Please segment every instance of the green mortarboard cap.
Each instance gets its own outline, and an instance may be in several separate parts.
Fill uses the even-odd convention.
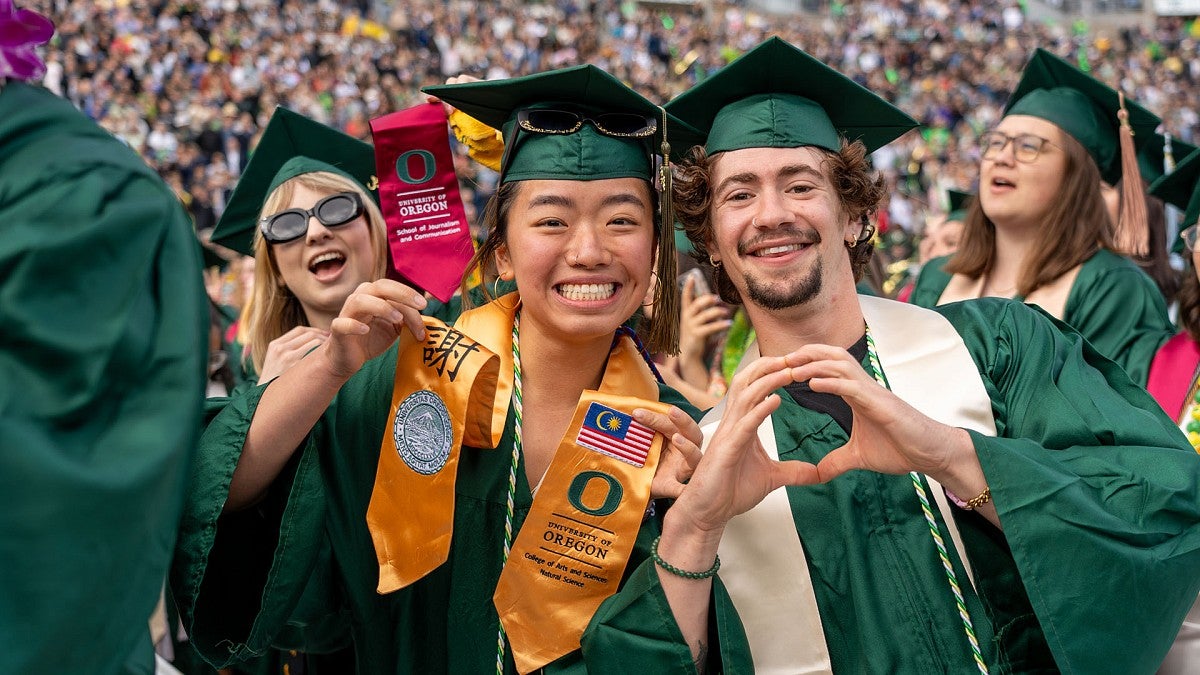
[[[222,257],[213,249],[197,239],[197,243],[201,251],[202,256],[203,266],[206,270],[212,267],[217,267],[223,271],[228,267],[229,261]]]
[[[1138,159],[1140,172],[1143,179],[1151,184],[1166,174],[1165,164],[1166,150],[1166,138],[1163,134],[1155,133],[1152,140],[1139,148]],[[1171,138],[1171,152],[1172,162],[1176,164],[1193,153],[1198,148],[1175,138]]]
[[[1156,180],[1148,189],[1151,194],[1183,210],[1184,215],[1180,225],[1180,231],[1196,224],[1200,217],[1200,151],[1195,151],[1179,162],[1172,172]],[[1178,237],[1172,247],[1173,252],[1179,253],[1183,251],[1182,239]]]
[[[660,153],[663,119],[661,109],[608,73],[592,65],[582,65],[509,79],[425,87],[423,91],[437,97],[487,125],[502,130],[506,145],[501,165],[501,182],[537,179],[561,179],[592,180],[629,177],[653,179],[655,169],[650,155]],[[517,113],[529,109],[565,110],[592,117],[606,113],[633,113],[652,119],[659,129],[653,136],[643,138],[610,136],[600,132],[593,123],[585,122],[577,131],[567,134],[541,134],[517,127]],[[669,118],[667,133],[670,144],[695,141],[697,135]]]
[[[1049,121],[1080,142],[1096,162],[1103,180],[1114,185],[1121,175],[1118,111],[1120,107],[1118,92],[1039,47],[1026,66],[1005,110],[1004,115],[1029,115]],[[1134,137],[1135,147],[1139,148],[1151,142],[1155,129],[1162,120],[1126,96],[1125,103]]]
[[[786,148],[814,146],[837,152],[842,136],[851,141],[860,140],[873,152],[918,125],[915,120],[874,93],[778,37],[772,37],[668,103],[667,110],[706,135],[705,148],[710,155],[726,151],[758,147]],[[689,148],[673,144],[676,156],[682,156]]]
[[[968,204],[970,199],[974,198],[974,194],[952,189],[948,189],[949,207],[949,211],[945,219],[947,222],[952,221],[964,222],[966,218]]]
[[[234,190],[212,234],[212,241],[247,255],[253,255],[252,248],[259,215],[266,199],[280,184],[299,175],[319,171],[327,171],[352,179],[374,196],[374,190],[367,189],[375,172],[374,150],[371,145],[282,107],[277,107]]]

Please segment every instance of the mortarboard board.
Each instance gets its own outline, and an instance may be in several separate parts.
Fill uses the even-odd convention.
[[[1166,152],[1166,138],[1163,134],[1155,133],[1152,140],[1139,148],[1138,157],[1139,168],[1142,178],[1148,182],[1153,183],[1167,173]],[[1180,161],[1193,153],[1197,147],[1172,137],[1170,141],[1171,145],[1171,166],[1177,165]]]
[[[654,180],[656,168],[651,155],[659,153],[662,139],[663,110],[608,73],[592,65],[582,65],[509,79],[430,86],[423,89],[488,126],[501,130],[505,141],[504,155],[501,161],[501,182],[537,179],[563,179],[586,180],[632,177]],[[666,132],[670,143],[695,141],[697,135],[668,116]],[[558,122],[571,121],[570,113],[580,117],[580,126],[568,133],[538,133],[530,128],[549,128],[551,121],[556,132],[568,128]],[[644,137],[636,122],[630,123],[630,116],[639,116],[656,128]],[[598,123],[608,129],[622,135],[603,134],[597,127]],[[539,117],[528,117],[523,126],[517,118],[531,112]],[[627,117],[612,122],[609,113]],[[554,115],[553,111],[567,111],[567,116]]]
[[[285,181],[302,174],[323,171],[338,174],[355,181],[376,198],[374,190],[369,188],[375,173],[374,151],[371,145],[282,107],[277,107],[232,194],[212,234],[212,241],[247,255],[253,255],[253,242],[261,209],[268,196]]]
[[[872,152],[919,125],[915,120],[879,96],[780,38],[771,37],[666,105],[668,111],[706,135],[705,148],[710,155],[725,151],[757,147],[783,148],[814,146],[837,152],[843,136],[850,141],[861,140]],[[675,144],[676,156],[680,156],[689,149]]]
[[[957,221],[961,222],[965,221],[969,201],[976,196],[972,193],[952,189],[948,189],[949,210],[944,221]]]
[[[1183,210],[1184,215],[1180,225],[1181,230],[1196,224],[1200,217],[1200,151],[1194,151],[1176,165],[1175,170],[1155,181],[1148,190],[1151,194]],[[1182,239],[1178,237],[1172,247],[1173,252],[1179,253],[1183,251]]]
[[[1122,173],[1119,146],[1119,122],[1120,97],[1118,92],[1047,51],[1038,47],[1027,64],[1005,110],[1004,115],[1029,115],[1049,121],[1080,142],[1096,162],[1103,179],[1111,185],[1116,183]],[[1129,123],[1133,130],[1135,147],[1140,147],[1150,143],[1161,120],[1155,115],[1127,97],[1124,104],[1129,114]]]

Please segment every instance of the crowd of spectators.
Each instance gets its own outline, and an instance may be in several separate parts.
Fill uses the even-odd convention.
[[[892,185],[887,220],[909,232],[920,231],[927,216],[945,211],[945,188],[971,189],[978,166],[977,136],[995,122],[1031,50],[1038,45],[1073,61],[1163,116],[1165,131],[1192,144],[1200,140],[1200,77],[1199,22],[1163,18],[1153,26],[1099,32],[1079,22],[1032,22],[1016,0],[987,3],[952,0],[875,0],[831,3],[823,13],[764,14],[736,2],[663,3],[610,0],[480,1],[474,0],[149,0],[44,0],[22,3],[53,18],[58,30],[47,50],[45,83],[138,151],[180,195],[202,232],[215,222],[274,106],[283,105],[360,138],[369,139],[368,119],[424,101],[419,89],[460,73],[494,79],[589,61],[615,74],[651,98],[663,102],[770,34],[779,34],[894,102],[925,125],[874,157]],[[459,167],[469,207],[481,207],[494,186],[495,174],[464,159]]]

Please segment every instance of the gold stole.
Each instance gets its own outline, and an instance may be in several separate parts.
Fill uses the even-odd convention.
[[[630,339],[622,336],[610,355],[599,391],[584,391],[572,420],[541,483],[531,509],[513,545],[493,598],[520,672],[529,673],[580,647],[580,637],[600,604],[617,590],[641,525],[663,441],[662,436],[632,420],[630,413],[638,407],[665,412],[668,406],[658,402],[658,389],[652,374]]]
[[[446,561],[452,536],[457,465],[461,447],[495,447],[503,428],[503,414],[496,428],[494,411],[502,360],[480,341],[431,317],[424,317],[426,340],[418,341],[405,330],[400,339],[387,429],[381,442],[377,474],[366,517],[380,568],[377,592],[385,594],[414,583]],[[497,310],[490,305],[472,311],[493,317]],[[496,344],[495,335],[484,335],[487,343]],[[495,320],[480,323],[494,327]]]
[[[747,634],[756,674],[833,673],[816,599],[800,534],[785,489],[778,489],[751,510],[730,520],[719,548],[722,565],[720,577],[732,599]],[[929,310],[879,298],[859,296],[862,311],[874,337],[881,365],[894,392],[919,411],[940,422],[995,436],[995,424],[987,391],[961,337],[943,316]],[[926,476],[959,557],[970,576],[971,570],[948,503],[938,483]],[[758,436],[770,458],[779,459],[771,417],[758,428]],[[707,444],[724,413],[724,400],[701,421]],[[739,369],[758,357],[757,345],[750,346]],[[811,523],[816,528],[829,524]]]
[[[658,402],[657,382],[632,341],[622,336],[610,354],[599,390],[583,392],[574,416],[545,475],[526,521],[515,541],[493,597],[520,672],[529,672],[579,648],[582,633],[601,602],[616,591],[639,531],[661,450],[662,437],[631,420],[630,413],[638,407],[665,412],[668,406]],[[456,470],[460,447],[495,448],[501,440],[513,389],[512,325],[519,299],[514,293],[461,315],[452,329],[426,316],[427,339],[419,343],[407,333],[401,338],[389,418],[392,422],[382,440],[377,475],[366,517],[381,569],[377,592],[384,595],[417,581],[447,560],[453,531]]]

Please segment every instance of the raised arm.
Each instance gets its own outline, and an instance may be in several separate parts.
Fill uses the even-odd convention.
[[[422,295],[410,287],[391,280],[384,279],[360,285],[347,299],[340,314],[332,323],[329,338],[305,358],[272,381],[263,394],[248,432],[243,449],[231,482],[225,512],[240,510],[258,501],[326,409],[342,385],[369,360],[383,353],[398,338],[405,325],[418,338],[424,337],[424,323],[419,313],[426,303]]]

